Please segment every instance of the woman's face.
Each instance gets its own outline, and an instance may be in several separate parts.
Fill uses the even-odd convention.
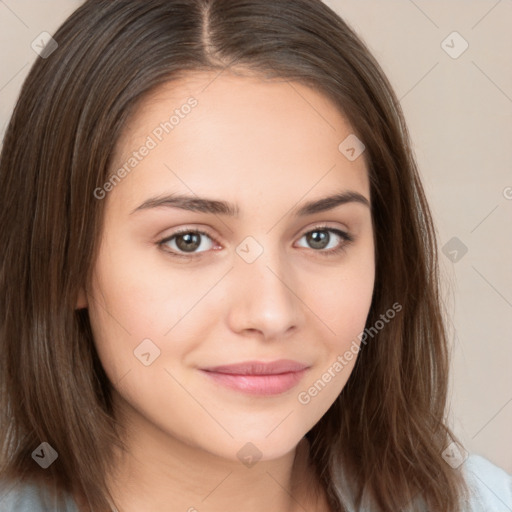
[[[128,122],[116,152],[112,171],[117,176],[91,199],[106,201],[105,223],[92,283],[77,305],[88,308],[99,357],[114,388],[115,405],[137,432],[151,432],[228,459],[248,457],[270,459],[289,453],[337,399],[357,360],[343,355],[356,352],[370,306],[374,283],[374,251],[368,174],[363,154],[355,159],[362,146],[354,145],[351,127],[324,96],[300,84],[231,75],[198,73],[163,87],[151,96]],[[272,377],[265,365],[207,372],[214,367],[250,362],[270,363],[281,360],[293,361],[296,366],[276,366]],[[343,194],[347,201],[322,200]]]

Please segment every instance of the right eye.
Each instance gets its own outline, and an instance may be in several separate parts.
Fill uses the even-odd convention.
[[[156,243],[161,247],[170,247],[172,250],[163,249],[172,256],[183,257],[193,256],[208,250],[208,244],[203,242],[205,241],[200,238],[205,237],[213,242],[213,239],[205,231],[193,229],[182,229],[163,239]],[[204,249],[199,251],[198,249]]]

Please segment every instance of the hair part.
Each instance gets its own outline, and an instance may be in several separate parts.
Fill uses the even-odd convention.
[[[381,68],[353,30],[320,0],[145,0],[88,0],[67,19],[54,36],[59,46],[47,59],[37,59],[24,83],[4,139],[0,162],[0,351],[0,470],[11,479],[29,478],[83,497],[91,511],[110,507],[105,476],[114,472],[114,449],[125,449],[112,406],[111,386],[96,353],[87,310],[76,310],[78,291],[89,283],[99,247],[105,202],[96,200],[93,191],[107,180],[116,146],[128,118],[155,88],[198,71],[232,72],[301,83],[321,92],[335,104],[367,147],[364,154],[369,172],[376,257],[376,281],[367,326],[372,326],[394,302],[403,305],[402,311],[363,348],[344,390],[319,422],[308,433],[313,464],[334,512],[347,510],[348,502],[342,487],[349,483],[357,505],[369,500],[378,511],[395,512],[420,497],[431,511],[458,512],[466,490],[462,475],[443,460],[441,453],[455,436],[445,423],[449,362],[447,341],[439,292],[435,230],[415,162],[400,104]],[[31,452],[44,440],[60,454],[56,462],[43,472],[32,460]]]

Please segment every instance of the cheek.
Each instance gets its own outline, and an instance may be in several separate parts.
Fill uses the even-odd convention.
[[[352,266],[351,271],[341,272],[337,280],[331,280],[324,294],[316,291],[310,295],[315,311],[319,311],[323,324],[321,328],[322,336],[318,336],[318,354],[322,354],[317,361],[316,369],[298,390],[297,399],[302,415],[313,425],[331,406],[343,389],[352,372],[359,354],[360,337],[364,330],[372,299],[374,283],[374,269],[370,259],[367,265],[362,265],[357,272]]]
[[[308,301],[316,315],[324,324],[326,335],[324,339],[332,349],[341,350],[363,331],[370,308],[373,294],[375,277],[374,259],[370,250],[363,253],[354,254],[335,271],[331,270],[320,281],[318,278],[307,287]]]
[[[112,237],[112,242],[103,246],[96,264],[91,291],[93,297],[92,306],[97,318],[98,327],[104,325],[117,331],[122,338],[131,337],[134,342],[141,337],[147,337],[151,334],[161,336],[185,313],[189,302],[188,295],[191,295],[191,287],[187,285],[187,271],[170,276],[163,259],[156,249],[140,248],[135,244]]]
[[[170,272],[165,258],[158,254],[142,257],[133,247],[125,248],[120,243],[112,244],[101,253],[95,267],[94,277],[89,296],[89,315],[97,352],[107,375],[114,384],[129,372],[143,379],[151,374],[144,365],[142,354],[150,353],[151,368],[165,367],[180,363],[189,351],[201,341],[197,334],[207,330],[206,323],[218,316],[204,314],[207,301],[201,301],[218,278],[218,273],[204,276],[200,281],[185,264],[182,269]],[[130,254],[130,258],[122,255]],[[139,376],[140,371],[145,372]]]

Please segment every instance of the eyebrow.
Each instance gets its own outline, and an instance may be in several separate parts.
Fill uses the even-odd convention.
[[[172,194],[170,195],[160,196],[149,198],[140,205],[130,212],[130,215],[138,211],[164,207],[177,208],[189,211],[238,217],[240,212],[238,206],[224,201],[179,194]],[[341,205],[349,203],[358,203],[370,207],[370,202],[366,197],[359,193],[354,191],[343,191],[343,192],[319,199],[307,202],[298,208],[294,208],[294,215],[300,217],[331,210]]]

